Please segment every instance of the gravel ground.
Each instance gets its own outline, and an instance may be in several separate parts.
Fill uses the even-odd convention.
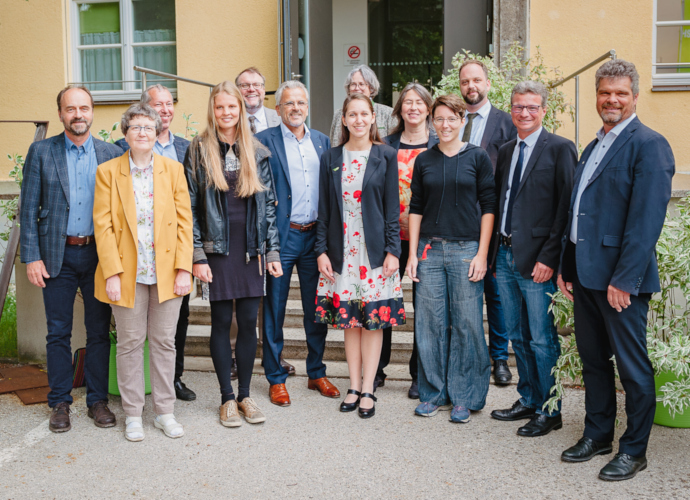
[[[124,419],[119,398],[112,397],[111,407],[119,419],[116,428],[98,429],[86,415],[84,388],[74,391],[72,431],[55,435],[48,430],[49,411],[46,405],[24,406],[15,395],[0,395],[0,497],[9,498],[416,498],[690,498],[690,431],[654,426],[648,453],[649,467],[632,480],[614,484],[597,480],[597,473],[612,455],[596,458],[584,464],[567,464],[559,461],[560,452],[577,441],[583,431],[584,393],[571,388],[564,401],[564,429],[533,440],[514,434],[519,424],[493,421],[489,416],[491,409],[509,407],[516,398],[515,386],[500,388],[492,385],[485,410],[473,414],[469,424],[452,424],[445,411],[430,419],[413,416],[414,402],[405,397],[409,382],[389,380],[378,392],[377,416],[369,420],[336,411],[339,401],[327,399],[306,388],[306,377],[291,377],[288,384],[293,406],[282,408],[269,404],[267,383],[264,377],[253,376],[253,397],[268,417],[266,424],[229,429],[218,424],[219,395],[215,373],[187,372],[183,380],[198,393],[198,401],[176,404],[176,414],[186,433],[182,439],[169,439],[153,426],[150,396],[144,413],[145,441],[130,444],[123,436]],[[343,394],[347,387],[347,379],[333,378]],[[626,423],[622,414],[617,439]]]

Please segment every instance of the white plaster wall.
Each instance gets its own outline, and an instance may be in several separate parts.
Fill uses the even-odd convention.
[[[334,110],[340,109],[346,96],[345,90],[343,86],[346,76],[353,67],[345,64],[345,53],[344,44],[362,43],[366,48],[363,55],[363,64],[368,64],[368,23],[367,0],[333,0],[333,74],[334,96]]]

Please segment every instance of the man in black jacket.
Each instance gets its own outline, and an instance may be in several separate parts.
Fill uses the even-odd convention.
[[[488,153],[495,173],[499,148],[509,141],[515,139],[517,132],[509,114],[492,106],[487,97],[491,84],[488,78],[488,68],[479,60],[467,60],[460,66],[459,73],[461,93],[467,106],[466,122],[460,133],[462,141],[481,147]],[[492,272],[487,272],[484,280],[485,298],[489,328],[489,352],[494,364],[494,380],[497,385],[506,385],[510,383],[512,376],[507,364],[508,356],[508,339],[499,292]]]
[[[525,81],[516,85],[511,94],[512,119],[518,130],[518,139],[505,144],[499,151],[496,179],[496,186],[499,202],[491,253],[501,298],[509,338],[513,346],[519,375],[518,390],[520,397],[510,409],[492,411],[491,417],[499,420],[512,421],[528,418],[530,422],[517,430],[518,435],[529,437],[541,436],[562,427],[560,405],[551,412],[544,408],[554,382],[552,371],[560,354],[560,346],[553,316],[549,311],[552,295],[556,290],[556,272],[560,260],[561,238],[567,221],[570,196],[578,151],[573,142],[548,132],[542,126],[548,94],[546,87],[541,82]]]

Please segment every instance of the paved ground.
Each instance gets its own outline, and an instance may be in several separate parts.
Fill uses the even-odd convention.
[[[376,416],[368,421],[336,411],[338,403],[306,389],[306,377],[291,377],[287,383],[294,404],[288,409],[269,404],[265,378],[255,375],[252,386],[254,398],[269,417],[266,424],[229,429],[218,424],[219,397],[215,373],[187,372],[184,380],[199,396],[196,402],[178,404],[175,411],[187,434],[173,441],[153,427],[149,397],[144,415],[146,438],[142,443],[128,443],[123,436],[124,417],[117,397],[110,402],[119,419],[118,427],[98,430],[86,414],[84,389],[76,390],[72,431],[53,435],[47,427],[49,413],[46,405],[25,406],[13,395],[0,395],[0,498],[405,498],[690,498],[690,431],[654,426],[648,456],[651,466],[632,480],[616,484],[600,482],[595,476],[608,459],[600,456],[585,464],[564,464],[559,459],[560,452],[581,437],[584,416],[582,391],[569,389],[564,404],[564,428],[543,438],[528,439],[515,436],[516,424],[492,421],[489,410],[509,406],[516,398],[515,387],[491,387],[486,410],[474,414],[469,424],[451,424],[446,411],[429,420],[413,416],[414,403],[406,397],[408,381],[389,381],[380,390]],[[333,378],[343,393],[347,386],[346,379]],[[334,374],[343,372],[342,367],[333,367]]]

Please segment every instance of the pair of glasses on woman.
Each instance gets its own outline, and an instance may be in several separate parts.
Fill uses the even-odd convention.
[[[143,130],[146,134],[150,134],[155,133],[155,127],[149,126],[132,126],[128,128],[136,134],[138,134]]]
[[[449,118],[437,117],[439,118],[434,118],[433,121],[436,125],[442,125],[445,120],[448,124],[452,125],[460,121],[462,119],[458,117],[447,117]]]

